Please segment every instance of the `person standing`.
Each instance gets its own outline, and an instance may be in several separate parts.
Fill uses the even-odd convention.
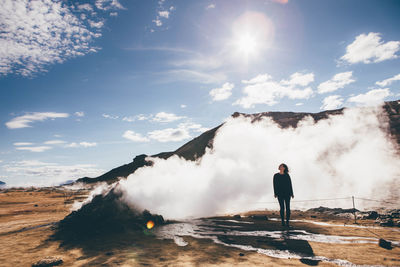
[[[280,213],[282,224],[282,226],[285,226],[285,222],[284,218],[285,212],[285,206],[286,208],[286,226],[289,227],[290,213],[290,201],[294,196],[292,186],[291,178],[289,174],[289,170],[286,164],[283,163],[279,165],[279,172],[274,174],[273,179],[274,197],[277,198],[280,206]]]

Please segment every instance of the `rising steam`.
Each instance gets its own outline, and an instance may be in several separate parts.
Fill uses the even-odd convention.
[[[269,118],[253,123],[247,117],[230,118],[218,131],[215,137],[213,150],[207,150],[204,156],[196,162],[184,160],[175,156],[168,159],[150,158],[155,164],[151,167],[144,167],[139,169],[125,180],[120,181],[116,189],[123,192],[123,200],[140,209],[147,209],[154,213],[161,214],[167,218],[186,218],[192,216],[204,216],[250,210],[256,208],[277,208],[277,204],[272,205],[259,203],[274,201],[272,187],[272,175],[277,172],[278,165],[283,162],[289,166],[293,184],[295,199],[312,199],[354,196],[383,199],[388,197],[399,196],[398,182],[400,175],[400,158],[396,152],[395,143],[389,139],[386,133],[387,122],[382,119],[382,107],[344,109],[343,115],[335,115],[315,123],[311,117],[306,117],[294,128],[283,129]],[[320,203],[294,203],[295,208],[320,206]],[[350,202],[339,204],[350,206]]]

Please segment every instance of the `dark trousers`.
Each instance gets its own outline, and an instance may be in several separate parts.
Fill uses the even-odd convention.
[[[290,196],[286,197],[280,196],[278,196],[278,199],[280,207],[280,214],[282,222],[284,222],[284,221],[285,205],[286,207],[286,222],[289,222],[290,218]]]

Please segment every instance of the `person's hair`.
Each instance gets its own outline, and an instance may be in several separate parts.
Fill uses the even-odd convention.
[[[284,173],[287,174],[289,173],[289,169],[287,165],[283,163],[282,162],[279,166],[279,168],[282,166],[285,168]]]

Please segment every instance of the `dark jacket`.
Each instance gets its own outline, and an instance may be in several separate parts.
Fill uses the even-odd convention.
[[[273,178],[274,194],[275,195],[279,197],[289,197],[293,196],[293,192],[291,179],[289,175],[290,174],[285,174],[281,175],[280,173],[276,173]]]

